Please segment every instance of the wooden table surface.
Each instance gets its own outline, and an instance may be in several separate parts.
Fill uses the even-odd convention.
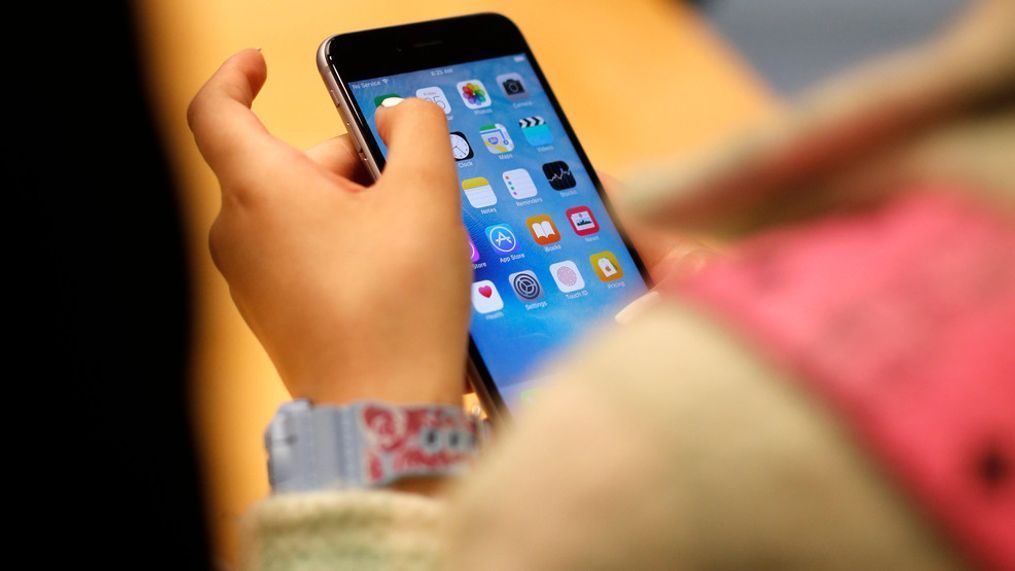
[[[220,204],[217,182],[197,152],[185,122],[186,105],[203,82],[229,54],[246,47],[261,47],[269,65],[268,80],[254,107],[272,133],[302,148],[344,131],[314,65],[316,49],[323,37],[340,32],[483,11],[498,11],[510,17],[522,28],[596,168],[621,177],[644,164],[674,160],[732,134],[771,112],[776,102],[767,88],[693,12],[678,3],[663,0],[453,1],[390,1],[148,0],[138,3],[152,95],[180,190],[193,279],[195,321],[190,390],[213,544],[218,563],[230,569],[236,558],[236,521],[245,508],[268,492],[261,433],[279,403],[288,399],[273,367],[232,304],[226,285],[213,267],[207,248],[207,232]]]

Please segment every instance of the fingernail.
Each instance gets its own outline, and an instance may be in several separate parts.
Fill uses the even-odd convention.
[[[617,313],[614,318],[616,322],[623,325],[630,322],[636,317],[644,313],[656,305],[660,299],[660,294],[656,291],[651,291],[635,299]]]
[[[262,48],[259,47],[255,49],[258,50],[256,51],[261,52],[262,50]]]
[[[381,102],[381,106],[388,108],[393,107],[401,103],[404,99],[400,97],[395,96],[389,97],[385,99]]]

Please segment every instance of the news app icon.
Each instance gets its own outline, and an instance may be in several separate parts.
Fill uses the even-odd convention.
[[[509,281],[518,299],[524,303],[530,303],[538,300],[543,297],[543,289],[538,279],[533,271],[529,270],[513,273],[509,275]]]
[[[517,240],[513,231],[509,225],[505,224],[498,224],[486,227],[485,232],[491,245],[497,252],[504,253],[510,253],[517,249]]]
[[[542,165],[543,173],[551,187],[558,191],[576,187],[576,181],[567,163],[563,161],[554,161]]]
[[[537,195],[538,191],[530,175],[527,170],[522,168],[502,172],[502,177],[510,195],[516,199],[523,199],[532,197]]]
[[[578,269],[577,265],[572,260],[567,260],[562,262],[551,264],[549,268],[551,274],[559,290],[564,293],[568,293],[580,290],[585,288],[585,282]]]
[[[590,262],[594,270],[601,281],[606,282],[617,280],[622,278],[624,274],[614,254],[609,251],[603,251],[590,256]]]
[[[579,206],[567,210],[565,213],[573,229],[577,235],[582,236],[593,234],[599,231],[599,226],[597,221],[590,209],[586,206]]]
[[[505,126],[499,123],[483,125],[480,129],[480,135],[487,149],[493,154],[500,154],[512,151],[515,147],[514,143],[510,137]]]
[[[483,177],[474,177],[462,181],[462,188],[468,201],[471,206],[478,209],[492,206],[497,203],[497,198],[492,187],[487,179]]]
[[[524,99],[528,97],[528,93],[521,75],[517,73],[507,73],[496,76],[496,81],[505,95],[509,100],[516,101]]]
[[[446,115],[451,113],[451,106],[446,96],[441,88],[437,86],[432,86],[419,89],[415,92],[417,98],[430,101],[442,108]]]
[[[470,109],[476,109],[488,107],[492,104],[489,93],[483,83],[477,79],[471,79],[457,83],[457,89],[466,107]]]
[[[560,234],[551,217],[545,214],[541,214],[527,218],[526,223],[535,242],[540,245],[548,245],[560,241]]]
[[[473,306],[478,313],[484,314],[489,313],[503,309],[504,305],[503,300],[493,282],[489,280],[481,280],[473,283],[471,297]]]

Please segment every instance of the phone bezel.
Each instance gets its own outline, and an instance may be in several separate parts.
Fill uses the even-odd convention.
[[[360,107],[349,91],[347,83],[356,81],[524,53],[544,89],[545,94],[560,120],[560,124],[573,146],[641,276],[650,289],[652,284],[641,258],[633,248],[604,190],[603,186],[531,50],[518,27],[508,17],[493,13],[478,14],[335,35],[325,40],[318,51],[318,66],[361,156],[374,176],[378,177],[386,162]],[[469,339],[469,379],[491,418],[499,419],[511,415],[470,332]]]

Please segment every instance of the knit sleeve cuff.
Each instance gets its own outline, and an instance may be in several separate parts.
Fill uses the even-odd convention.
[[[241,529],[244,559],[242,568],[248,571],[304,571],[328,569],[434,569],[439,565],[439,529],[446,510],[442,501],[417,495],[387,491],[346,490],[280,494],[260,501],[245,514]]]

